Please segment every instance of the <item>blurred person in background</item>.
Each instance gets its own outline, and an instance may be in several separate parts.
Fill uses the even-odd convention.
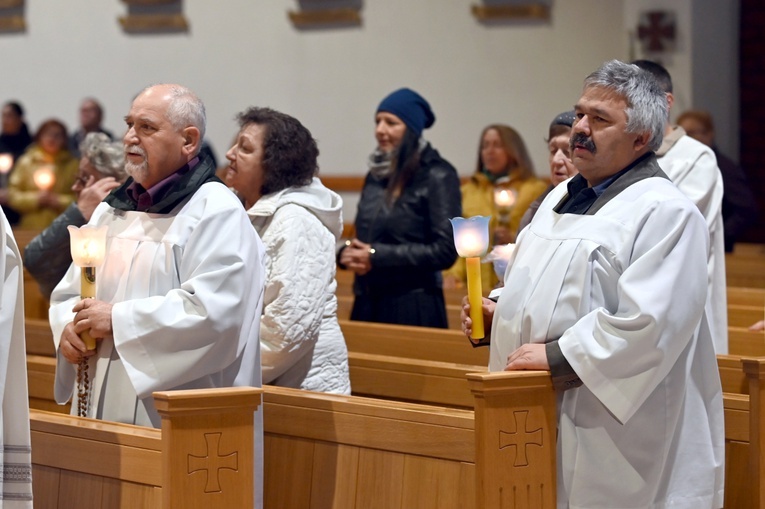
[[[687,135],[699,141],[712,149],[717,160],[717,164],[722,175],[723,185],[722,212],[724,231],[725,252],[732,252],[736,240],[751,224],[755,222],[759,214],[758,207],[745,173],[741,167],[731,159],[720,152],[715,143],[715,130],[712,117],[707,111],[689,110],[680,115],[677,119],[677,124],[684,129]]]
[[[76,202],[71,204],[44,230],[27,245],[24,252],[24,265],[37,282],[44,297],[49,298],[53,289],[63,277],[72,262],[70,247],[70,237],[67,227],[71,225],[79,227],[87,223],[99,203],[114,189],[126,180],[127,176],[124,167],[124,150],[121,142],[112,142],[104,133],[89,133],[80,146],[81,157],[78,176],[71,188],[76,197]]]
[[[63,123],[55,119],[50,119],[43,122],[37,131],[34,142],[18,160],[10,177],[8,201],[11,206],[22,214],[18,226],[25,229],[41,230],[45,228],[74,201],[74,193],[71,189],[78,173],[79,161],[67,150],[67,130]],[[47,184],[40,181],[38,172],[47,172]]]

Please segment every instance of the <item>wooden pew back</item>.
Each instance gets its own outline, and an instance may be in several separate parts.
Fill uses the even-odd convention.
[[[115,508],[185,509],[208,508],[253,507],[254,449],[253,415],[260,403],[262,389],[231,388],[205,390],[154,393],[155,401],[162,420],[161,430],[62,415],[34,410],[30,412],[34,497],[36,506],[52,509],[76,507],[80,509]]]
[[[744,287],[765,288],[765,245],[759,244],[745,244],[741,243],[736,245],[733,253],[726,253],[725,257],[726,275],[726,285],[731,286]]]
[[[420,502],[417,493],[407,494],[413,482],[400,473],[391,473],[388,468],[399,472],[404,464],[420,470],[432,471],[436,479],[451,479],[448,485],[459,485],[461,490],[476,490],[452,481],[457,472],[465,475],[464,461],[453,458],[432,458],[421,462],[422,450],[401,451],[399,444],[384,454],[379,452],[380,443],[354,444],[362,448],[348,448],[347,438],[336,444],[330,432],[349,429],[356,433],[377,437],[380,433],[409,433],[410,426],[435,426],[432,421],[401,425],[381,417],[379,413],[368,414],[369,405],[377,409],[398,409],[411,416],[412,408],[422,411],[422,405],[411,407],[404,404],[359,398],[336,397],[341,401],[364,402],[352,412],[325,402],[316,402],[327,396],[293,391],[325,412],[351,413],[353,417],[322,414],[323,418],[314,416],[313,411],[295,409],[296,415],[278,414],[271,435],[267,433],[266,450],[270,458],[267,470],[282,478],[285,470],[294,467],[273,462],[273,456],[308,458],[315,468],[328,469],[338,475],[320,483],[315,480],[311,485],[309,496],[314,497],[319,493],[326,494],[326,486],[331,486],[331,496],[346,497],[352,492],[354,498],[368,503],[367,489],[377,493],[373,487],[367,486],[382,468],[383,475],[399,484],[385,486],[384,492],[394,489],[406,494],[407,500]],[[418,352],[423,357],[437,356],[449,350],[436,348],[441,344],[449,344],[450,338],[473,351],[461,336],[448,331],[412,328],[416,334],[407,338],[406,331],[394,326],[354,322],[343,326],[360,327],[360,331],[350,337],[365,338],[379,338],[379,343],[370,340],[362,344],[368,352],[359,352],[351,348],[349,357],[354,393],[394,399],[468,409],[472,408],[471,397],[464,373],[483,367],[423,359],[402,358],[378,353],[377,348],[390,348],[390,337],[402,337],[408,340],[401,346],[407,353]],[[752,478],[750,463],[755,462],[760,465],[765,457],[760,438],[765,420],[760,414],[762,397],[750,401],[749,392],[753,383],[743,372],[739,356],[718,356],[718,365],[723,386],[726,428],[726,454],[729,461],[726,466],[726,507],[745,507],[742,501],[758,492],[762,482]],[[38,404],[53,400],[51,392],[54,361],[52,357],[29,355],[30,399]],[[363,486],[344,487],[345,472],[355,464],[366,473],[360,477],[349,476],[355,479],[363,479]],[[290,508],[294,497],[306,497],[304,490],[299,493],[281,494],[267,493],[267,497],[286,498]],[[429,330],[442,342],[417,346]],[[434,412],[438,415],[465,415],[456,410],[430,408],[427,412]],[[319,434],[314,425],[322,419],[333,424]],[[437,499],[448,495],[428,491],[427,497]],[[39,324],[41,336],[45,335],[47,324]],[[293,393],[290,405],[301,407]],[[291,423],[288,434],[284,433],[284,421]],[[415,442],[425,440],[417,431]],[[277,393],[291,390],[272,388]],[[305,479],[292,479],[297,483]],[[366,458],[359,464],[359,457]],[[418,458],[408,457],[410,453]],[[368,507],[360,505],[348,507]]]
[[[728,313],[728,323],[729,327],[736,327],[747,328],[759,321],[765,319],[765,306],[757,306],[737,304],[733,304],[729,303],[727,307]]]
[[[756,357],[765,356],[765,332],[761,331],[750,331],[746,328],[742,327],[728,327],[729,341],[729,353],[733,355]]]
[[[475,412],[471,411],[354,397],[320,394],[275,387],[265,387],[266,478],[265,507],[340,507],[352,509],[454,508],[501,507],[500,494],[515,492],[517,508],[555,508],[555,460],[554,455],[555,403],[549,376],[544,372],[468,374],[475,399]],[[527,426],[539,433],[532,447],[525,447],[527,462],[518,461],[517,446],[501,446],[502,436],[517,433],[506,428],[521,413]],[[309,466],[301,469],[296,464]]]
[[[488,348],[484,347],[474,348],[460,330],[440,329],[340,320],[340,324],[349,351],[443,362],[488,366]]]
[[[727,301],[729,305],[760,306],[761,308],[765,308],[765,289],[760,288],[742,287],[727,285]]]

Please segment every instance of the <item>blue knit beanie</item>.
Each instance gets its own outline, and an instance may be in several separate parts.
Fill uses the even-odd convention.
[[[554,118],[549,127],[556,125],[562,125],[572,127],[576,117],[575,111],[571,110],[573,111],[569,111],[561,113]]]
[[[548,139],[551,139],[559,134],[562,134],[560,129],[556,129],[557,126],[566,126],[572,128],[575,121],[576,117],[575,111],[574,110],[561,113],[554,118],[549,127],[548,134]]]
[[[424,128],[429,128],[435,123],[435,116],[428,102],[416,92],[408,88],[402,88],[393,92],[383,99],[377,109],[377,112],[385,112],[394,114],[404,122],[409,129],[419,136]]]

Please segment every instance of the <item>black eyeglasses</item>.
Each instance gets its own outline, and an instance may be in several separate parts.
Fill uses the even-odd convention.
[[[78,185],[78,184],[83,187],[85,187],[89,178],[90,178],[90,175],[84,174],[86,175],[78,175],[73,184],[74,185]]]

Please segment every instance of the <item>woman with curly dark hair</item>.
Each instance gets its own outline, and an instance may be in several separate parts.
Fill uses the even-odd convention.
[[[350,394],[347,349],[336,317],[335,244],[342,231],[342,200],[337,194],[323,186],[317,176],[318,148],[309,131],[295,118],[268,108],[252,107],[238,115],[240,130],[233,145],[226,155],[229,163],[225,176],[226,182],[237,191],[244,202],[253,225],[263,241],[267,252],[264,306],[260,326],[263,383],[326,392]]]

